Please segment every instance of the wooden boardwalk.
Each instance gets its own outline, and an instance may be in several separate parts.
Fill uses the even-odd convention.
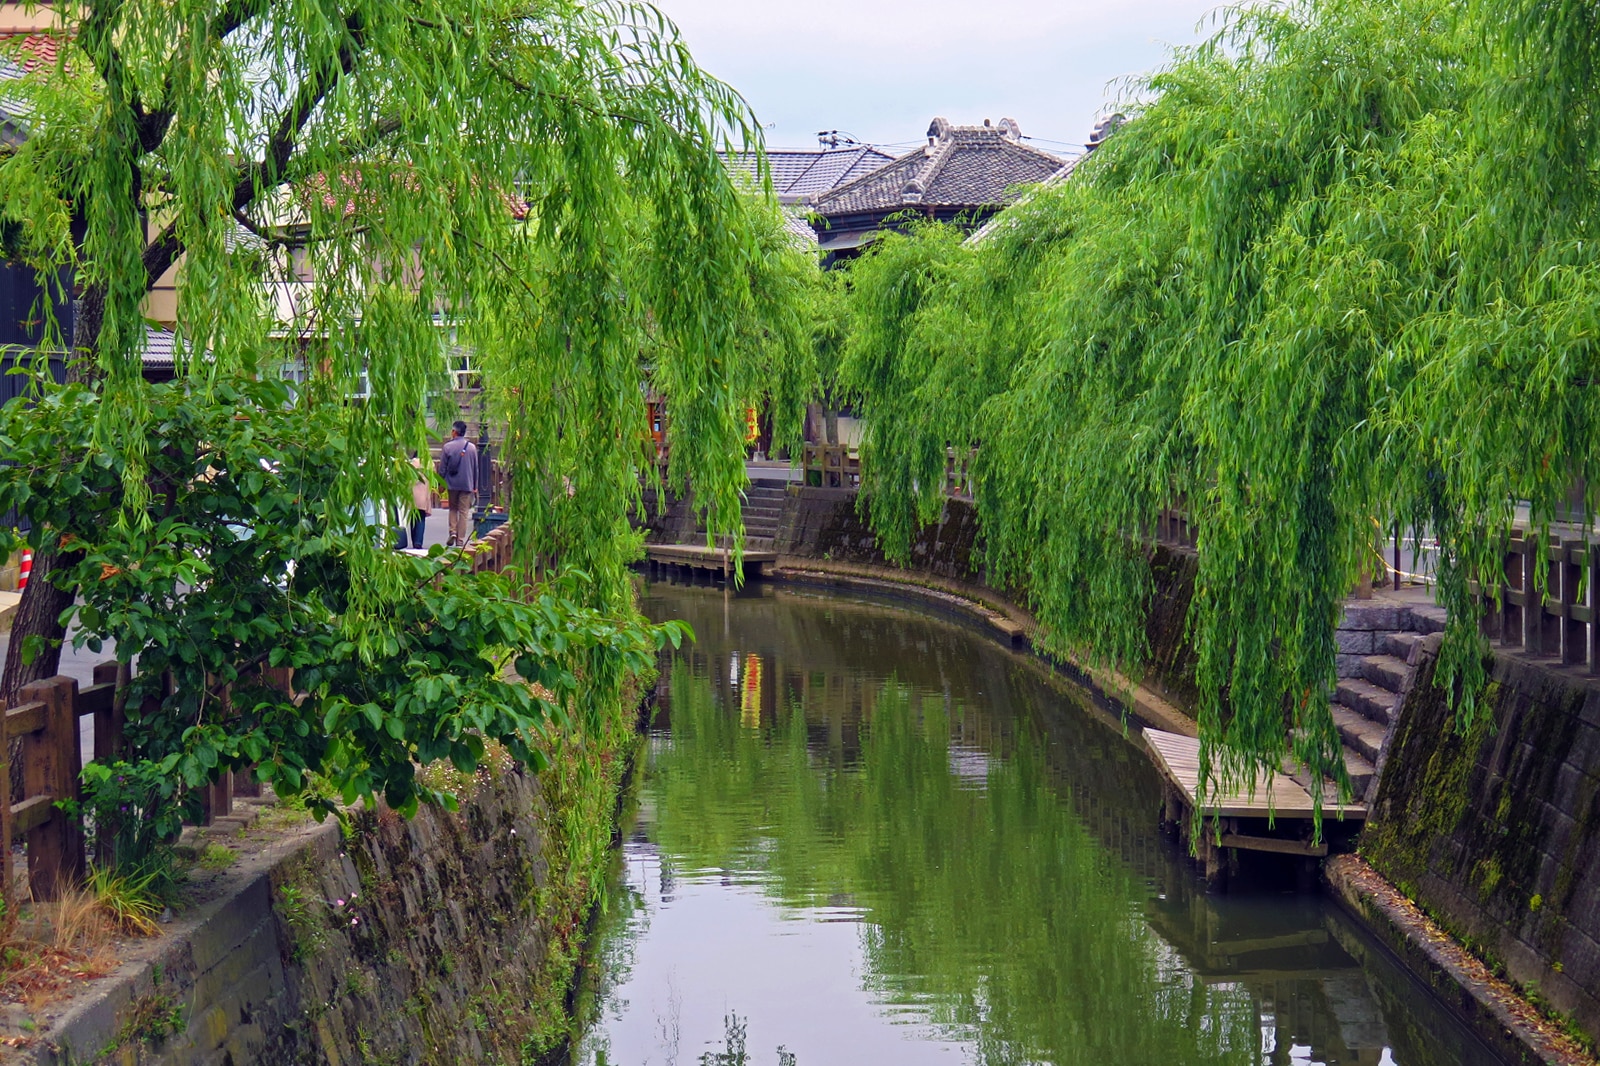
[[[730,570],[733,565],[733,553],[727,549],[690,545],[645,545],[646,563],[652,566],[674,567],[720,575]],[[777,563],[777,553],[746,551],[743,557],[743,579],[763,578],[767,567]]]
[[[1292,820],[1313,818],[1313,797],[1297,782],[1282,773],[1273,773],[1269,779],[1252,790],[1244,788],[1218,796],[1209,796],[1205,811],[1206,816],[1285,819]],[[1186,805],[1193,809],[1199,789],[1199,742],[1197,738],[1146,728],[1144,736],[1158,767],[1167,779],[1181,791]],[[1365,820],[1366,807],[1358,803],[1343,805],[1325,802],[1322,810],[1326,817]]]
[[[1326,840],[1313,842],[1314,799],[1302,785],[1283,773],[1273,773],[1265,781],[1257,781],[1255,789],[1245,788],[1208,796],[1202,813],[1208,826],[1198,834],[1197,851],[1205,866],[1209,884],[1225,884],[1229,849],[1268,852],[1316,859],[1329,853]],[[1144,737],[1154,762],[1165,780],[1167,794],[1163,814],[1163,823],[1183,834],[1192,828],[1199,790],[1199,739],[1146,727]],[[1327,800],[1323,806],[1324,826],[1336,821],[1349,823],[1364,822],[1367,808],[1360,803],[1342,804]]]

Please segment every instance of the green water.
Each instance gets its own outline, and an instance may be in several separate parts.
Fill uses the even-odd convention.
[[[655,585],[646,590],[648,614],[688,619],[700,637],[666,673],[598,951],[595,1020],[577,1052],[585,1066],[671,1066],[709,1061],[811,1065],[840,1063],[1127,1064],[1492,1063],[1496,1061],[1321,898],[1294,894],[1270,868],[1226,896],[1210,896],[1177,847],[1158,832],[1159,786],[1146,757],[1071,684],[958,624],[923,612],[834,594],[767,587],[731,598],[714,589]]]

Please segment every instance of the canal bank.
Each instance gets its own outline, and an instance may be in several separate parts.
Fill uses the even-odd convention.
[[[410,820],[381,805],[349,811],[347,822],[317,824],[292,807],[251,803],[247,814],[224,819],[185,844],[196,858],[231,854],[226,867],[196,866],[197,899],[156,937],[115,945],[122,961],[67,1001],[40,1005],[22,1025],[9,1025],[0,1060],[64,1066],[104,1062],[174,1066],[292,1066],[365,1063],[428,1064],[539,1062],[567,1046],[572,988],[589,920],[602,893],[614,845],[618,797],[637,748],[639,720],[655,697],[653,686],[643,701],[632,696],[606,716],[598,735],[553,735],[544,751],[551,765],[537,774],[525,772],[503,753],[492,751],[474,776],[433,768],[431,783],[459,795],[460,812],[424,807]]]
[[[1456,744],[1432,681],[1430,648],[1415,649],[1399,703],[1373,739],[1372,760],[1381,772],[1393,746],[1400,760],[1371,790],[1378,816],[1367,834],[1380,843],[1360,878],[1333,876],[1331,891],[1423,982],[1462,996],[1463,1011],[1512,1061],[1593,1062],[1591,1034],[1600,1030],[1592,1003],[1600,968],[1600,849],[1579,847],[1600,824],[1600,701],[1587,678],[1499,655],[1489,699],[1494,723]],[[974,580],[977,522],[970,502],[951,499],[942,521],[922,530],[913,544],[911,567],[890,566],[858,512],[851,490],[788,487],[771,546],[778,557],[773,577],[814,584],[892,592],[968,618],[1005,644],[1027,646],[1036,625],[1013,597]],[[1193,735],[1193,653],[1185,639],[1184,621],[1193,586],[1194,555],[1178,548],[1155,547],[1155,592],[1146,621],[1151,660],[1141,684],[1070,663],[1055,666],[1088,685],[1102,704],[1168,731]],[[675,500],[648,524],[651,540],[694,538],[692,509]],[[1477,960],[1478,968],[1442,966],[1430,959],[1441,935],[1454,938],[1454,950]],[[1437,923],[1407,921],[1378,902],[1391,894],[1436,917]],[[1496,744],[1508,724],[1517,742]],[[1415,835],[1425,826],[1433,834],[1424,848]],[[1544,723],[1530,734],[1526,721]]]

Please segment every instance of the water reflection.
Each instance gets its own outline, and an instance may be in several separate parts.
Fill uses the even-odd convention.
[[[734,1034],[751,1063],[1173,1063],[1396,1063],[1404,1066],[1495,1061],[1319,900],[1270,890],[1212,898],[1155,826],[1159,787],[1146,758],[1062,680],[953,623],[878,604],[782,589],[726,599],[720,591],[654,585],[645,603],[652,616],[687,618],[701,637],[664,675],[634,822],[603,947],[601,1015],[578,1055],[587,1064],[734,1063]]]

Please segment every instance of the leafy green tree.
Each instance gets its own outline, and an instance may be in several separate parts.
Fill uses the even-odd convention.
[[[1339,737],[1328,709],[1340,602],[1374,566],[1374,536],[1395,524],[1438,541],[1438,596],[1451,612],[1439,678],[1456,689],[1469,722],[1484,671],[1475,583],[1494,584],[1519,500],[1546,530],[1580,484],[1584,516],[1595,514],[1600,419],[1589,325],[1600,268],[1594,237],[1594,20],[1587,8],[1493,0],[1466,6],[1427,1],[1314,0],[1231,11],[1215,36],[1146,80],[1135,116],[1065,182],[1041,191],[974,248],[934,231],[888,240],[856,266],[848,377],[868,417],[881,473],[869,475],[870,510],[890,549],[903,552],[917,523],[933,516],[944,446],[980,444],[978,501],[991,573],[1025,588],[1057,653],[1089,653],[1136,670],[1145,652],[1141,623],[1152,582],[1145,542],[1162,507],[1186,507],[1199,527],[1199,577],[1187,624],[1198,650],[1199,712],[1207,786],[1231,785],[1290,756],[1343,782]]]
[[[530,593],[516,574],[470,573],[468,556],[436,551],[429,559],[387,552],[368,565],[411,588],[380,622],[367,627],[368,649],[352,640],[347,622],[357,585],[375,572],[356,568],[361,550],[389,533],[337,508],[331,492],[347,442],[337,405],[292,406],[282,382],[248,379],[200,399],[181,383],[143,387],[140,399],[152,418],[152,443],[143,476],[144,513],[130,517],[123,459],[97,449],[90,438],[104,396],[91,386],[71,384],[37,405],[0,407],[0,441],[15,463],[0,482],[0,506],[18,504],[69,546],[73,565],[60,576],[81,588],[81,603],[72,610],[82,644],[114,639],[122,660],[139,659],[127,696],[129,758],[192,790],[225,770],[253,767],[284,796],[300,793],[314,774],[346,803],[379,795],[405,813],[422,801],[454,803],[417,779],[416,767],[444,759],[471,773],[489,741],[501,744],[523,763],[539,767],[542,733],[593,717],[614,700],[626,676],[651,667],[658,648],[683,636],[679,625],[656,627],[592,606],[591,578],[572,569]],[[293,669],[292,693],[273,678]],[[81,442],[63,455],[61,441]]]
[[[556,557],[591,574],[594,604],[616,608],[625,601],[626,511],[635,494],[644,416],[639,400],[641,352],[648,349],[657,384],[673,402],[673,473],[694,483],[710,528],[731,533],[738,524],[742,422],[735,328],[725,310],[748,300],[761,232],[719,163],[718,145],[759,140],[741,98],[697,69],[671,24],[647,4],[537,0],[348,1],[224,0],[180,7],[140,0],[63,7],[62,59],[8,88],[28,114],[28,137],[0,163],[0,205],[28,262],[50,279],[65,267],[75,279],[70,334],[53,305],[45,344],[73,351],[72,376],[98,393],[89,439],[122,476],[129,535],[146,522],[154,417],[139,383],[143,301],[160,276],[178,264],[179,374],[195,396],[214,403],[220,385],[297,364],[329,385],[301,404],[331,404],[344,445],[326,489],[331,510],[354,515],[369,501],[403,498],[405,472],[378,459],[425,443],[423,410],[442,363],[444,333],[476,347],[493,374],[495,411],[514,423],[504,456],[520,488],[512,507],[523,561]],[[56,669],[55,641],[75,587],[67,576],[33,584],[16,626],[35,654],[10,656],[0,696]],[[409,583],[357,546],[346,631],[362,655],[380,650],[384,620],[410,592]],[[54,531],[42,524],[33,535],[41,574],[71,571]],[[295,268],[312,270],[315,285],[294,287]],[[344,403],[366,380],[372,388],[364,403]]]
[[[470,772],[491,740],[536,767],[542,731],[590,726],[622,698],[627,680],[683,630],[646,626],[633,608],[626,570],[639,545],[627,519],[637,502],[647,429],[641,391],[646,367],[671,404],[672,476],[692,485],[710,531],[737,532],[746,400],[758,366],[792,394],[806,377],[808,350],[783,344],[796,264],[773,251],[766,204],[733,188],[717,150],[760,143],[740,97],[698,69],[671,24],[648,4],[554,0],[208,0],[180,7],[142,0],[64,6],[61,61],[7,85],[27,121],[27,138],[0,156],[0,206],[12,251],[52,283],[40,352],[69,351],[66,385],[38,376],[30,402],[0,411],[0,505],[30,516],[36,569],[14,628],[0,698],[56,671],[65,632],[137,665],[126,751],[136,777],[192,788],[249,765],[286,795],[319,778],[343,801],[380,795],[401,810],[452,799],[423,785],[416,768],[443,758]],[[409,448],[427,452],[426,410],[449,344],[471,345],[487,372],[486,403],[509,428],[501,458],[517,487],[510,504],[519,569],[505,576],[471,575],[460,557],[395,558],[382,527],[410,495]],[[156,388],[141,378],[145,298],[172,267],[177,269],[177,381]],[[294,698],[267,683],[268,671],[294,669]]]

